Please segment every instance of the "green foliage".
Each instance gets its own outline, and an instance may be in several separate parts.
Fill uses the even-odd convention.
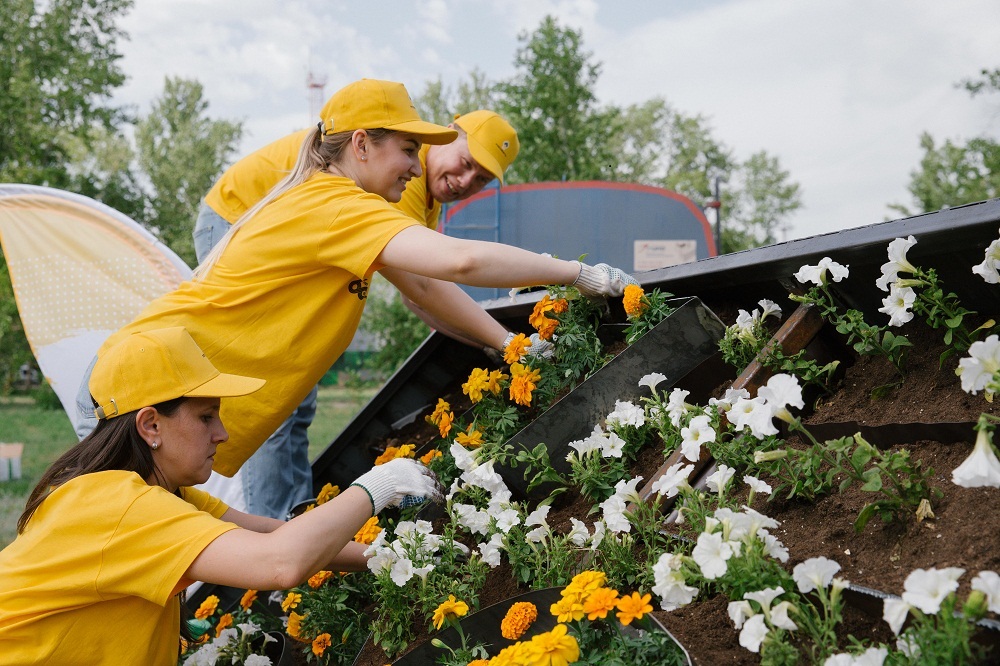
[[[0,351],[0,395],[7,395],[18,376],[18,371],[22,364],[33,361],[33,357],[22,327],[12,289],[9,273],[6,262],[0,253]]]
[[[467,79],[460,80],[454,90],[444,85],[440,77],[436,80],[427,82],[423,92],[412,100],[421,118],[439,124],[448,125],[453,122],[455,114],[462,114],[481,109],[493,110],[497,105],[497,97],[496,84],[490,81],[486,74],[475,67],[469,74]]]
[[[431,332],[428,326],[404,304],[402,296],[388,281],[376,273],[371,281],[366,305],[359,329],[375,337],[380,346],[377,353],[365,359],[363,366],[381,376],[387,377],[396,371]]]
[[[729,234],[723,233],[723,252],[729,252],[776,243],[779,239],[777,235],[780,222],[802,206],[799,184],[789,181],[790,173],[781,168],[778,158],[760,150],[744,162],[737,177],[742,181],[742,187],[736,190],[730,201],[723,227]],[[736,233],[744,235],[740,241],[735,238]]]
[[[560,384],[572,387],[603,366],[609,359],[597,331],[604,312],[602,305],[581,297],[577,294],[570,294],[573,298],[569,299],[570,306],[565,313],[551,315],[559,321],[558,334],[553,341],[555,347],[553,365],[558,367],[562,375]],[[566,297],[556,287],[554,297]]]
[[[243,134],[242,123],[207,118],[208,103],[203,97],[203,87],[198,81],[166,77],[162,96],[154,101],[150,113],[136,125],[136,140],[139,162],[151,185],[151,215],[146,225],[156,230],[160,238],[190,266],[197,264],[193,246],[192,231],[200,202],[228,162]]]
[[[629,316],[628,323],[625,333],[625,340],[627,344],[631,345],[671,314],[675,309],[667,303],[674,295],[657,288],[648,294],[643,294],[641,298],[642,306],[641,312]]]
[[[309,663],[316,662],[321,665],[332,664],[351,664],[363,646],[368,636],[370,620],[364,610],[372,597],[372,584],[366,572],[356,574],[334,575],[317,587],[305,584],[290,590],[303,596],[293,611],[304,617],[301,621],[299,634],[311,642],[301,647],[301,652]],[[331,643],[319,658],[312,653],[311,640],[324,633],[330,634]]]

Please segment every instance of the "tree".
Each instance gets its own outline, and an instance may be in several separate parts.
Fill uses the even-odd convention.
[[[117,49],[117,40],[125,35],[116,25],[116,20],[132,6],[132,0],[52,0],[37,6],[33,0],[0,0],[0,78],[5,92],[0,97],[0,181],[64,187],[67,183],[68,142],[72,137],[85,140],[94,123],[112,129],[123,117],[121,110],[107,105],[113,90],[124,82],[125,76],[119,65],[121,55]]]
[[[619,120],[619,110],[613,107],[602,109],[598,107],[594,88],[601,66],[589,62],[590,54],[582,51],[582,33],[558,25],[554,17],[548,16],[533,34],[522,33],[518,38],[522,45],[517,51],[514,62],[518,72],[514,78],[499,85],[499,110],[518,131],[521,148],[519,157],[510,168],[507,179],[513,182],[556,180],[582,180],[610,178],[614,171],[610,144]]]
[[[227,163],[242,136],[242,123],[223,120],[211,120],[205,114],[209,103],[203,99],[203,87],[198,81],[167,77],[162,97],[154,101],[151,112],[137,124],[136,134],[139,162],[151,185],[151,209],[147,223],[167,245],[191,266],[197,264],[191,235],[199,204]]]
[[[143,222],[148,216],[150,201],[141,184],[141,176],[137,169],[135,152],[126,137],[119,133],[114,133],[97,124],[86,140],[74,139],[69,146],[69,156],[72,161],[69,169],[71,178],[69,189],[102,202],[138,222]]]
[[[759,151],[745,161],[735,175],[740,182],[729,199],[728,213],[723,222],[721,254],[778,242],[777,234],[781,220],[802,206],[799,184],[789,181],[789,173],[781,168],[778,158],[771,156],[764,151]]]
[[[460,80],[455,91],[444,85],[441,78],[427,83],[423,91],[413,100],[420,117],[431,122],[444,125],[452,123],[456,114],[463,114],[480,109],[493,110],[496,106],[496,87],[481,70],[473,69],[468,78]]]
[[[404,305],[400,294],[395,287],[379,274],[375,274],[370,286],[365,309],[359,329],[375,336],[380,346],[378,352],[364,361],[364,367],[383,377],[387,377],[394,373],[430,333],[429,327],[415,314]]]

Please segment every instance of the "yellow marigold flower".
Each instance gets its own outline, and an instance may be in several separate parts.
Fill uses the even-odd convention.
[[[378,516],[372,516],[360,529],[354,537],[353,541],[364,544],[371,544],[382,530],[378,523]]]
[[[489,372],[481,368],[476,368],[472,370],[466,383],[462,384],[463,393],[469,396],[470,400],[475,404],[482,400],[482,390],[486,390],[489,384]]]
[[[583,606],[579,599],[568,596],[563,596],[560,600],[550,606],[550,613],[557,618],[558,622],[579,621],[584,615]]]
[[[525,656],[524,654],[527,643],[518,642],[503,649],[487,663],[491,666],[519,666],[525,663]]]
[[[503,389],[501,382],[509,378],[508,375],[499,370],[492,370],[489,375],[489,381],[486,388],[495,395],[498,395]]]
[[[220,618],[218,623],[216,627],[215,637],[218,638],[221,634],[223,630],[233,625],[233,617],[231,613],[224,613]]]
[[[210,595],[204,600],[194,614],[196,619],[205,619],[213,615],[216,611],[220,600],[216,595]]]
[[[527,350],[531,345],[530,339],[522,333],[518,333],[508,344],[504,350],[504,360],[509,364],[514,364],[519,362],[523,356],[527,354]]]
[[[526,653],[530,656],[531,661],[529,663],[541,666],[566,666],[580,659],[579,646],[575,638],[567,633],[567,628],[565,624],[557,624],[551,631],[534,636],[527,645]]]
[[[301,623],[306,617],[293,611],[289,613],[288,623],[286,627],[286,633],[291,637],[301,642],[309,642],[309,640],[302,635],[302,628]]]
[[[624,290],[623,299],[623,303],[626,314],[629,318],[635,318],[639,316],[648,308],[648,304],[644,298],[644,290],[639,285],[627,285]]]
[[[447,436],[451,429],[454,419],[454,415],[451,411],[446,413],[442,414],[438,423],[440,436],[443,438]]]
[[[441,603],[433,613],[433,623],[436,629],[440,630],[446,621],[464,616],[468,613],[469,607],[465,602],[456,600],[455,595],[449,595],[449,599]]]
[[[573,578],[570,584],[567,588],[577,588],[587,593],[589,593],[597,589],[605,586],[606,582],[606,576],[603,572],[594,570],[589,570],[580,573]]]
[[[321,505],[330,500],[336,497],[340,494],[340,487],[327,482],[322,488],[315,503]]]
[[[258,596],[257,590],[248,589],[241,598],[240,603],[240,607],[245,611],[249,611],[252,605],[256,600]]]
[[[467,448],[477,448],[481,446],[483,434],[479,430],[474,430],[471,424],[465,433],[459,433],[456,437],[456,442]]]
[[[310,503],[312,504],[307,505],[306,510],[305,508],[304,512],[308,512],[316,508],[317,505],[314,503]]]
[[[333,571],[321,570],[308,579],[308,585],[313,589],[318,589],[333,576]]]
[[[442,414],[450,410],[450,404],[443,399],[439,398],[438,402],[432,414],[426,417],[427,421],[436,425],[438,422]]]
[[[511,367],[511,373],[512,377],[509,389],[509,397],[516,403],[523,406],[530,406],[532,396],[532,392],[537,386],[536,382],[540,381],[540,370],[535,370],[515,362]]]
[[[418,459],[424,464],[429,465],[432,460],[443,455],[441,451],[437,449],[432,449]]]
[[[511,606],[501,623],[501,633],[503,637],[509,640],[518,640],[536,620],[538,615],[537,609],[535,605],[529,602],[517,602]]]
[[[375,460],[374,465],[380,465],[397,458],[413,458],[415,455],[415,450],[416,446],[413,444],[405,444],[398,447],[394,446],[388,446],[384,452]]]
[[[467,666],[489,666],[490,661],[485,659],[477,659],[468,663]]]
[[[599,618],[603,619],[607,617],[608,612],[615,610],[618,599],[618,592],[612,588],[602,587],[591,592],[583,603],[583,610],[587,615],[587,619],[591,621]]]
[[[323,633],[315,638],[312,643],[312,653],[317,656],[322,656],[326,648],[332,644],[330,633]]]
[[[301,601],[302,595],[299,593],[289,592],[281,603],[281,607],[284,612],[287,612],[291,609],[296,608]]]
[[[629,596],[624,596],[619,599],[617,606],[618,610],[617,616],[620,622],[625,625],[629,624],[634,620],[639,620],[647,613],[651,613],[653,609],[650,603],[651,595],[647,594],[640,596],[638,592],[634,592]]]

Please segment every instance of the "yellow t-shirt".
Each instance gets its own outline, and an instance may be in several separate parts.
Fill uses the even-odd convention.
[[[133,322],[108,338],[98,355],[133,332],[172,326],[185,326],[213,364],[222,371],[266,379],[264,387],[251,395],[222,399],[221,416],[231,438],[219,446],[215,459],[215,470],[230,477],[295,408],[349,345],[361,318],[371,274],[379,268],[375,260],[392,237],[416,222],[390,206],[381,197],[365,192],[349,179],[319,172],[304,183],[288,191],[260,211],[234,235],[216,266],[200,281],[188,281],[148,305]]]
[[[208,543],[237,525],[219,520],[228,507],[217,499],[197,489],[181,488],[183,499],[158,486],[150,486],[133,471],[107,471],[82,475],[55,489],[39,506],[21,535],[0,553],[0,663],[9,666],[44,664],[62,665],[102,665],[139,664],[175,666],[179,652],[180,610],[178,593],[192,582],[182,576]]]
[[[205,204],[231,224],[235,223],[241,215],[263,198],[276,184],[292,171],[302,144],[310,130],[302,130],[271,143],[241,159],[224,172],[205,197]],[[409,182],[399,202],[391,205],[433,230],[437,229],[442,204],[429,197],[427,190],[427,175],[426,160],[430,145],[422,146],[420,153],[422,176]]]

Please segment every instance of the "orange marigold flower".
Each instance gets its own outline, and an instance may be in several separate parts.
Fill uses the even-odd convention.
[[[632,621],[641,619],[646,613],[650,613],[653,609],[650,603],[651,595],[647,594],[640,596],[638,592],[634,592],[629,596],[623,596],[618,601],[617,607],[619,611],[617,615],[620,622],[625,625],[629,625]]]
[[[463,393],[467,395],[474,404],[482,400],[482,392],[489,386],[489,372],[481,368],[476,368],[472,370],[466,383],[462,384]]]
[[[303,637],[301,623],[306,617],[293,611],[289,613],[288,622],[286,628],[286,633],[291,637],[301,642],[310,642],[307,638]]]
[[[506,614],[501,623],[501,633],[503,637],[509,640],[518,640],[536,620],[538,615],[537,609],[535,605],[529,602],[518,602],[513,604]]]
[[[490,661],[485,659],[477,659],[468,663],[467,666],[489,666]]]
[[[482,445],[482,439],[483,435],[480,431],[473,429],[473,425],[470,425],[466,432],[457,434],[455,441],[463,446],[467,448],[477,448]]]
[[[330,633],[323,633],[315,638],[312,643],[312,653],[317,656],[322,656],[326,648],[332,644]]]
[[[240,603],[240,607],[245,611],[249,611],[253,603],[257,600],[258,594],[257,590],[248,589],[241,598]]]
[[[511,364],[511,373],[512,377],[509,389],[509,395],[511,400],[520,405],[525,406],[531,406],[532,391],[536,388],[536,384],[540,379],[540,370],[535,370],[517,363]]]
[[[583,610],[587,615],[587,619],[592,621],[599,618],[603,619],[607,617],[608,612],[615,610],[618,599],[618,592],[612,588],[602,587],[591,592],[585,600],[583,604]]]
[[[536,303],[531,314],[528,318],[529,324],[538,330],[545,325],[548,318],[545,315],[545,313],[553,310],[555,302],[551,299],[549,295],[545,294],[540,301]]]
[[[216,611],[220,600],[216,595],[210,595],[202,602],[194,614],[196,619],[205,619],[213,615]]]
[[[467,615],[469,609],[468,605],[463,601],[458,601],[454,595],[449,595],[449,598],[440,604],[435,610],[433,614],[433,623],[436,629],[440,630],[446,621]]]
[[[281,607],[284,612],[287,612],[291,609],[295,608],[301,601],[302,597],[301,593],[289,592],[281,603]]]
[[[322,488],[317,497],[316,504],[320,505],[336,497],[340,494],[340,487],[327,482]]]
[[[223,630],[233,625],[233,617],[231,613],[224,613],[220,618],[218,623],[216,627],[215,637],[218,638],[221,634]]]
[[[539,328],[538,331],[539,338],[546,340],[551,340],[558,325],[557,321],[550,319],[545,319],[548,323]]]
[[[635,318],[641,315],[648,307],[648,303],[645,299],[644,289],[637,285],[627,285],[624,290],[623,299],[623,303],[626,314],[629,318]]]
[[[509,364],[514,364],[519,362],[523,356],[527,354],[527,350],[531,345],[530,339],[522,333],[518,333],[508,344],[504,350],[504,360]]]
[[[569,308],[569,302],[565,299],[558,299],[554,301],[553,313],[560,314],[567,312]]]
[[[360,529],[354,537],[353,541],[364,544],[371,544],[382,530],[378,523],[378,516],[372,516]]]
[[[560,622],[578,621],[584,616],[583,607],[579,600],[571,596],[563,596],[559,601],[550,606],[550,612]]]
[[[567,588],[575,588],[587,593],[591,592],[606,585],[606,576],[603,572],[594,570],[588,570],[574,576]]]
[[[508,375],[499,370],[492,370],[489,375],[489,381],[486,388],[495,395],[499,395],[503,388],[501,382],[509,378]]]
[[[557,624],[551,631],[534,636],[528,644],[527,653],[532,660],[528,663],[549,666],[566,666],[579,660],[580,656],[579,646],[575,638],[567,633],[567,628],[565,624]]]
[[[308,579],[308,585],[313,589],[317,589],[320,587],[333,576],[333,571],[321,570]]]
[[[438,422],[442,414],[450,410],[450,404],[443,399],[439,398],[438,402],[432,414],[426,417],[427,421],[436,425]]]
[[[419,458],[419,459],[423,464],[428,465],[430,464],[432,460],[443,455],[441,451],[437,449],[431,449],[431,450]]]
[[[397,458],[414,458],[416,446],[413,444],[405,444],[400,446],[388,446],[385,450],[374,462],[375,465],[380,465]]]
[[[442,414],[438,423],[440,435],[443,439],[450,432],[454,419],[454,414],[451,412],[447,412]]]

